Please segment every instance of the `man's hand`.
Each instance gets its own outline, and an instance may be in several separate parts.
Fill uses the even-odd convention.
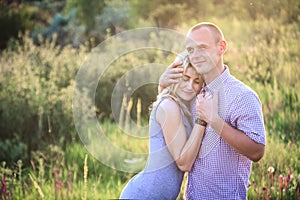
[[[219,92],[215,91],[213,96],[209,94],[204,96],[201,94],[200,93],[197,97],[197,113],[200,118],[201,119],[205,121],[206,121],[220,136],[225,122],[224,121],[219,115],[218,112],[218,93]]]
[[[182,61],[175,61],[170,65],[168,66],[166,70],[161,76],[159,80],[159,85],[161,89],[165,88],[171,85],[171,84],[179,82],[179,81],[182,76],[183,70],[185,69],[181,68],[178,68],[178,66],[182,65]]]

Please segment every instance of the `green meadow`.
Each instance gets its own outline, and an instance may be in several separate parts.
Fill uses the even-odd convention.
[[[131,92],[127,87],[120,99],[120,112],[116,121],[112,113],[111,96],[118,80],[135,66],[142,66],[148,63],[160,63],[161,69],[155,72],[141,72],[135,80],[141,80],[147,76],[158,77],[175,58],[176,54],[156,49],[143,49],[123,55],[113,61],[100,79],[96,77],[98,84],[94,97],[88,89],[90,82],[84,82],[79,88],[75,80],[77,73],[92,52],[91,40],[76,46],[69,44],[61,46],[56,44],[61,38],[54,34],[51,40],[42,40],[37,46],[29,33],[19,33],[18,40],[13,39],[9,40],[7,47],[1,51],[0,59],[0,199],[116,199],[127,182],[144,166],[148,149],[147,129],[149,116],[149,109],[157,94],[157,82],[144,85]],[[249,182],[248,199],[300,199],[300,103],[299,99],[300,77],[300,47],[299,43],[300,33],[300,16],[296,5],[294,9],[285,7],[276,15],[272,13],[272,5],[266,5],[265,10],[261,7],[254,15],[254,10],[244,8],[240,0],[232,9],[240,10],[243,17],[232,14],[225,17],[225,11],[214,16],[210,13],[214,7],[223,8],[222,1],[214,1],[215,4],[210,3],[204,8],[207,12],[200,16],[183,20],[185,15],[190,16],[186,9],[178,2],[174,8],[182,10],[176,19],[181,23],[170,25],[172,29],[185,34],[189,27],[200,21],[210,21],[220,26],[228,43],[228,48],[223,61],[229,66],[231,73],[254,89],[260,98],[262,103],[267,141],[264,157],[258,162],[253,164]],[[168,18],[164,15],[158,15],[165,10],[159,9],[151,14],[152,20],[141,17],[141,13],[134,13],[138,19],[135,26],[131,23],[126,29],[156,25],[153,21],[156,16],[161,16],[162,22]],[[145,155],[141,159],[129,158],[115,149],[106,146],[98,139],[104,137],[112,145],[125,151]],[[81,127],[75,126],[73,108],[78,108],[84,117],[80,122],[87,122]],[[109,28],[106,30],[103,40],[114,37]],[[124,44],[116,42],[113,50],[122,49]],[[75,93],[82,95],[75,103],[73,98]],[[136,1],[132,1],[132,6],[142,6]],[[89,122],[91,116],[95,116],[97,121]],[[183,188],[178,199],[183,199]],[[131,137],[132,132],[139,137]],[[93,62],[93,67],[98,65]]]

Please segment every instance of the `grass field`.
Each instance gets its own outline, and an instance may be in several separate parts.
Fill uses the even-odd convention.
[[[31,162],[31,167],[22,168],[22,160],[18,162],[15,167],[10,168],[6,167],[4,161],[1,165],[0,172],[0,176],[2,180],[2,198],[23,199],[106,199],[117,198],[128,180],[135,174],[133,173],[120,172],[103,164],[92,156],[81,143],[69,144],[65,152],[61,150],[58,146],[50,146],[47,152],[37,152]],[[266,150],[264,158],[257,163],[253,164],[250,180],[250,184],[248,194],[248,199],[296,199],[300,197],[299,187],[300,189],[300,149],[299,145],[290,143],[285,144],[280,140],[272,137],[268,137]],[[127,139],[115,124],[107,122],[100,125],[109,129],[109,139],[115,144],[134,152],[147,152],[148,145],[146,139],[141,142],[133,142]],[[183,191],[178,198],[182,199]],[[5,188],[7,196],[4,195]]]
[[[120,153],[114,149],[106,148],[93,140],[85,141],[86,146],[81,142],[74,127],[72,111],[72,96],[75,85],[74,80],[76,74],[88,52],[84,47],[75,49],[70,46],[59,48],[55,46],[54,42],[39,46],[35,46],[29,38],[24,36],[23,43],[1,53],[0,62],[1,137],[0,144],[0,199],[107,199],[118,198],[123,187],[135,173],[129,173],[118,170],[136,172],[142,169],[145,158],[131,165],[125,164],[126,154]],[[299,43],[300,33],[298,23],[282,24],[276,19],[261,19],[250,21],[243,21],[236,18],[230,19],[217,19],[213,18],[214,22],[220,25],[228,39],[228,50],[225,55],[225,62],[230,67],[231,73],[254,89],[262,101],[267,141],[265,156],[257,163],[253,163],[248,192],[248,199],[300,199],[300,103],[299,99],[300,49]],[[126,54],[126,59],[114,63],[114,70],[104,82],[102,89],[99,93],[99,104],[111,105],[111,90],[114,85],[112,78],[116,81],[120,78],[119,72],[126,72],[133,66],[155,62],[165,64],[171,57],[166,58],[162,52],[149,56],[146,51],[141,51],[142,56],[137,54]],[[128,137],[116,124],[108,121],[99,123],[107,139],[117,147],[132,152],[146,154],[148,150],[148,139],[135,139]],[[31,157],[24,154],[30,147],[31,142],[36,142],[37,150],[31,152]],[[156,96],[156,87],[154,91],[144,90],[141,95]],[[92,99],[80,98],[79,106],[86,104]],[[191,21],[181,27],[184,31],[195,21]],[[117,43],[118,47],[122,49],[122,44]],[[105,113],[108,119],[111,113]],[[182,199],[182,192],[177,199]],[[149,105],[143,105],[145,109]],[[105,163],[111,164],[106,167]]]

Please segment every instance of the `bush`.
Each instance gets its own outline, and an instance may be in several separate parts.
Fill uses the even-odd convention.
[[[0,61],[1,65],[0,86],[0,100],[1,104],[0,111],[1,142],[7,139],[21,144],[23,143],[27,145],[16,157],[22,155],[25,159],[30,157],[30,151],[38,149],[42,147],[44,142],[71,141],[76,137],[74,129],[72,114],[72,97],[74,82],[73,80],[79,67],[80,59],[84,54],[84,50],[77,50],[67,46],[63,49],[53,45],[55,43],[47,43],[38,47],[33,45],[32,41],[27,37],[23,37],[23,45],[17,45],[17,49],[13,51],[9,49],[3,52]],[[10,150],[1,145],[0,149],[8,154]],[[0,160],[6,160],[8,157],[1,157]],[[75,54],[79,59],[72,59]]]
[[[33,9],[32,11],[30,8],[21,6],[22,5],[15,4],[16,7],[10,6],[3,2],[0,2],[0,24],[1,28],[0,37],[0,48],[1,50],[6,48],[8,44],[8,41],[13,38],[17,39],[19,37],[19,33],[25,33],[26,30],[30,31],[33,30],[34,24],[32,20],[31,22],[31,19],[34,15],[36,11]]]
[[[1,68],[0,79],[0,116],[1,140],[4,145],[0,147],[3,151],[2,156],[9,154],[9,146],[20,144],[15,150],[16,154],[9,159],[14,160],[23,155],[25,159],[30,157],[30,151],[42,147],[41,142],[60,142],[63,146],[68,142],[74,141],[77,137],[73,121],[72,110],[72,98],[76,73],[81,66],[84,57],[89,53],[84,46],[75,49],[70,46],[60,47],[55,45],[55,39],[35,47],[32,42],[26,35],[22,40],[22,45],[18,43],[13,47],[3,52],[0,59]],[[297,24],[287,24],[283,25],[276,21],[263,18],[259,21],[246,22],[237,20],[232,21],[224,20],[216,20],[225,33],[229,44],[229,49],[225,56],[225,61],[230,67],[232,73],[252,87],[261,98],[266,126],[269,130],[269,134],[278,136],[286,142],[299,139],[299,95],[296,89],[300,87],[298,78],[299,70],[298,66],[300,49],[298,44],[299,28]],[[78,105],[82,110],[82,115],[86,112],[83,105],[90,105],[95,100],[95,108],[89,108],[93,113],[96,109],[98,120],[114,119],[119,120],[121,112],[117,112],[116,116],[112,116],[112,95],[114,91],[118,99],[113,105],[118,111],[122,109],[122,101],[126,96],[125,108],[129,108],[128,103],[133,103],[131,110],[127,111],[134,122],[140,113],[146,122],[149,115],[148,108],[152,101],[154,101],[157,93],[157,87],[155,83],[168,64],[174,59],[175,55],[169,52],[155,49],[141,49],[124,54],[111,63],[100,77],[95,73],[103,61],[98,59],[103,54],[97,50],[91,54],[96,60],[92,59],[86,75],[91,76],[93,81],[98,81],[95,99],[91,91],[87,90],[91,82],[82,83],[75,90],[83,95]],[[129,48],[125,42],[115,41],[112,45],[113,52],[105,52],[118,55],[118,49]],[[156,81],[152,84],[143,85],[135,88],[127,83],[137,84],[148,78]],[[157,70],[149,70],[146,65],[157,63],[161,65]],[[154,33],[151,37],[152,42],[161,42]],[[142,110],[137,113],[137,103],[140,98]],[[9,157],[0,157],[5,161]],[[166,44],[171,41],[162,41]],[[5,139],[11,142],[6,144]],[[179,44],[173,42],[174,46]]]

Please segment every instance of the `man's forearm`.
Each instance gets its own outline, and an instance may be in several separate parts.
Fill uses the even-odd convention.
[[[247,157],[251,160],[255,162],[259,161],[263,156],[264,154],[264,145],[256,142],[249,137],[243,132],[237,129],[236,129],[224,122],[224,124],[220,135],[224,140],[226,142],[231,146],[238,152],[243,155]]]

